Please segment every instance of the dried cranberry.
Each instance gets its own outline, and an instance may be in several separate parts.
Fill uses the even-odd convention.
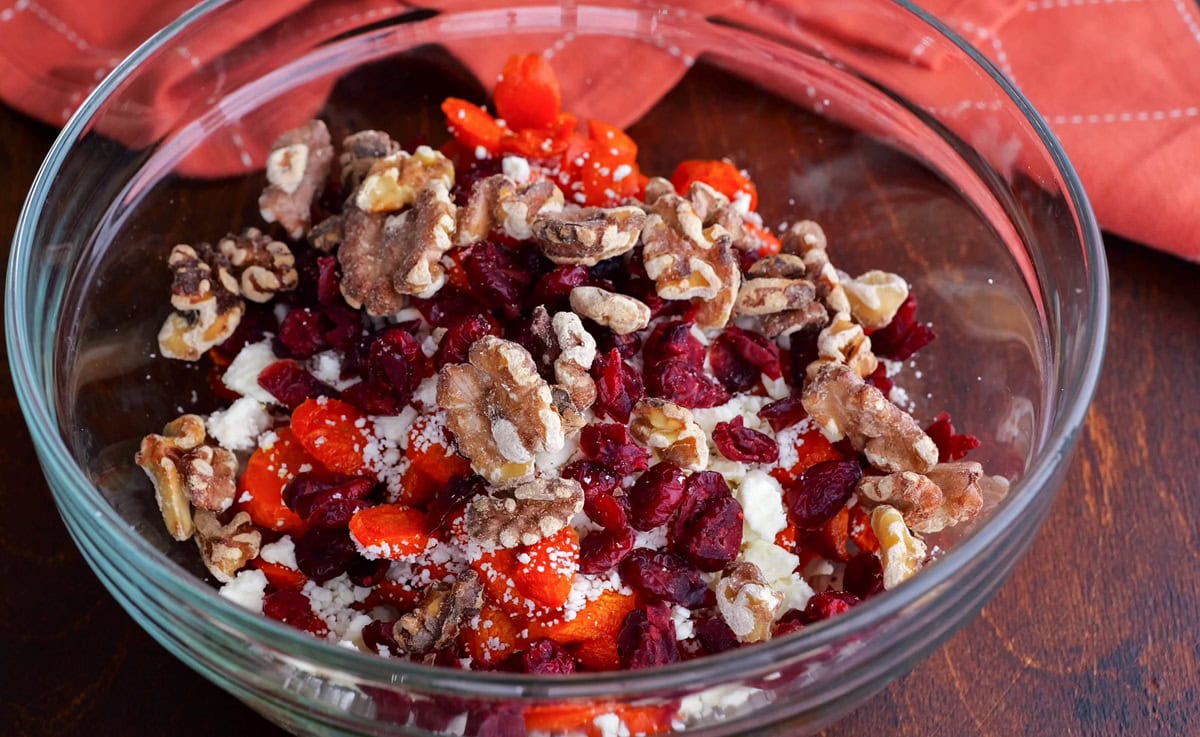
[[[723,476],[716,472],[704,471],[692,475],[687,481],[686,495],[672,526],[670,539],[674,550],[703,571],[718,571],[737,557],[742,541],[743,511],[740,505],[733,497]]]
[[[463,266],[475,297],[489,307],[502,312],[510,319],[516,318],[520,313],[539,273],[544,269],[538,263],[540,257],[530,249],[519,251],[488,241],[483,241],[468,248],[463,259]]]
[[[342,392],[341,399],[347,402],[368,414],[377,415],[396,415],[403,409],[403,405],[398,400],[388,385],[378,381],[367,380],[356,383]]]
[[[631,528],[625,528],[604,529],[589,533],[580,543],[580,572],[587,574],[599,574],[608,572],[617,566],[632,551],[637,537]]]
[[[617,256],[600,261],[589,268],[590,276],[595,280],[603,280],[615,285],[622,285],[629,277],[630,268],[624,256]]]
[[[322,396],[334,398],[338,396],[337,390],[316,378],[297,361],[290,359],[275,361],[260,373],[256,382],[289,409],[294,409],[306,400]]]
[[[659,323],[646,339],[643,351],[645,365],[649,367],[663,363],[670,359],[677,358],[684,359],[685,363],[699,367],[703,365],[705,357],[705,346],[691,333],[691,325],[683,321],[676,320]]]
[[[862,476],[862,468],[856,460],[843,461],[831,460],[818,463],[810,467],[785,489],[785,501],[792,520],[800,530],[817,530],[836,515],[853,494],[856,485]]]
[[[442,338],[433,359],[434,365],[439,368],[447,364],[467,363],[470,347],[483,336],[500,335],[500,326],[491,316],[482,313],[465,317],[452,324]]]
[[[429,503],[427,517],[431,530],[436,532],[444,529],[455,515],[471,500],[480,495],[487,493],[489,484],[480,475],[472,474],[453,478],[445,486],[440,488]]]
[[[310,472],[297,473],[283,490],[282,498],[285,504],[308,524],[319,527],[334,528],[346,527],[354,513],[369,505],[364,501],[377,484],[376,479],[369,477],[356,477],[320,475]]]
[[[576,461],[563,468],[560,474],[563,478],[571,479],[579,482],[583,489],[585,496],[585,502],[600,496],[612,495],[620,485],[621,477],[602,465],[593,461]]]
[[[367,368],[367,376],[369,380],[381,381],[390,387],[401,405],[407,404],[413,392],[421,381],[433,372],[421,348],[420,342],[407,331],[399,327],[391,327],[383,330],[376,336],[371,345]]]
[[[814,594],[809,600],[803,612],[803,617],[810,624],[825,620],[846,612],[853,606],[860,602],[860,598],[850,592],[832,591],[828,591]]]
[[[854,556],[846,565],[843,577],[843,588],[863,600],[883,591],[883,577],[881,561],[874,553],[863,551]]]
[[[371,588],[385,580],[387,572],[390,568],[390,561],[385,559],[369,559],[359,556],[350,565],[347,570],[347,576],[353,585],[367,588]]]
[[[653,604],[643,609],[635,609],[627,615],[617,635],[618,654],[622,667],[631,670],[666,665],[678,662],[680,657],[675,630],[669,607],[665,604]]]
[[[528,733],[525,727],[525,717],[520,706],[513,704],[498,705],[488,704],[474,707],[470,710],[463,733],[479,737],[525,737]]]
[[[319,273],[317,284],[317,300],[322,305],[332,305],[341,303],[340,278],[336,256],[322,256],[317,258],[317,262]]]
[[[412,298],[411,303],[432,326],[449,328],[458,321],[470,315],[484,311],[483,305],[468,293],[449,285],[445,285],[433,296],[427,299]]]
[[[888,377],[885,364],[880,362],[876,369],[863,380],[868,384],[873,386],[883,393],[885,397],[889,395],[894,386],[894,382]]]
[[[817,343],[820,332],[820,328],[810,327],[793,333],[789,337],[788,362],[790,366],[789,378],[791,386],[798,391],[802,388],[806,380],[806,369],[819,355]]]
[[[772,638],[777,638],[800,631],[806,626],[806,620],[803,611],[793,609],[782,616],[772,627]]]
[[[615,497],[611,495],[599,495],[586,500],[584,510],[590,520],[609,530],[623,530],[629,526],[628,519],[628,514],[624,505]]]
[[[686,477],[681,468],[669,462],[660,462],[641,474],[627,493],[632,527],[639,530],[648,531],[668,522],[684,498]]]
[[[980,443],[979,439],[973,435],[956,433],[950,414],[946,412],[940,412],[925,430],[938,447],[940,461],[945,462],[959,460],[966,456],[969,451],[979,447]]]
[[[228,365],[247,344],[256,343],[262,340],[268,333],[273,334],[278,330],[278,323],[270,306],[249,302],[235,331],[221,343],[211,350],[220,365]]]
[[[799,396],[792,396],[774,402],[763,407],[758,413],[759,418],[768,423],[772,430],[778,433],[784,429],[800,422],[808,416]]]
[[[645,548],[640,548],[631,552],[621,563],[621,579],[632,587],[660,600],[691,608],[704,606],[709,589],[700,571],[690,565],[681,557],[669,552],[659,552]]]
[[[349,350],[363,334],[362,318],[360,313],[342,304],[334,304],[326,307],[322,312],[324,323],[326,327],[324,337],[330,346],[341,351]]]
[[[714,443],[723,455],[730,460],[742,462],[759,463],[775,463],[779,457],[779,447],[774,439],[758,431],[744,427],[744,418],[739,415],[731,421],[718,423],[711,434]]]
[[[573,657],[559,644],[549,638],[542,638],[532,642],[526,651],[521,656],[522,670],[527,673],[536,674],[568,674],[576,672],[576,663]]]
[[[586,457],[607,467],[617,474],[624,475],[648,468],[649,453],[635,443],[625,425],[614,423],[605,423],[585,426],[580,435],[580,449]]]
[[[590,325],[589,329],[596,341],[598,354],[605,354],[615,349],[624,360],[632,359],[641,348],[642,342],[637,332],[619,335],[606,328]]]
[[[324,335],[325,329],[319,313],[315,310],[307,308],[293,308],[288,313],[280,325],[278,339],[290,355],[299,358],[311,357],[328,346]]]
[[[918,304],[915,295],[911,292],[888,325],[871,333],[871,344],[873,352],[880,357],[900,361],[906,360],[937,337],[931,325],[915,322]]]
[[[699,640],[707,654],[713,655],[722,653],[740,647],[740,642],[730,626],[720,617],[711,617],[694,623],[694,637]]]
[[[493,158],[477,159],[472,156],[466,165],[457,167],[456,176],[456,184],[452,192],[457,206],[462,207],[466,206],[475,187],[478,182],[489,177],[502,173],[502,159],[498,157]]]
[[[301,572],[317,583],[320,584],[345,572],[358,555],[356,548],[346,529],[337,529],[314,527],[302,535],[295,543],[295,552],[298,566]]]
[[[645,394],[642,380],[636,371],[622,359],[618,348],[612,348],[606,353],[598,353],[593,363],[591,371],[596,383],[597,395],[593,407],[598,416],[611,418],[620,422],[628,422],[633,407]]]
[[[529,299],[529,307],[543,305],[552,313],[567,308],[569,295],[574,287],[591,284],[592,281],[587,267],[579,265],[562,265],[553,269],[542,277],[534,287]]]
[[[402,651],[393,634],[394,622],[386,622],[379,620],[374,620],[362,628],[361,635],[364,644],[369,652],[394,656],[400,654]]]
[[[317,634],[323,634],[327,629],[325,623],[313,612],[310,600],[303,593],[288,589],[282,589],[270,593],[265,596],[263,602],[263,611],[266,616],[298,629],[307,631]]]
[[[726,389],[712,377],[706,374],[701,366],[690,364],[685,359],[675,358],[653,366],[646,371],[646,392],[652,396],[663,398],[687,408],[706,408],[720,405],[729,401],[730,395]]]
[[[762,375],[774,380],[780,378],[781,371],[778,347],[774,342],[756,333],[731,326],[721,333],[713,342],[709,349],[709,359],[714,375],[729,392],[747,392],[758,384]]]

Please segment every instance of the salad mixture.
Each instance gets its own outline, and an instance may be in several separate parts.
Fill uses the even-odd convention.
[[[798,222],[776,238],[756,214],[758,193],[748,174],[729,161],[684,161],[667,180],[641,173],[636,142],[617,127],[563,113],[554,73],[539,55],[510,58],[494,93],[494,110],[452,97],[443,103],[449,144],[403,148],[382,131],[357,131],[336,147],[319,119],[281,135],[269,157],[260,208],[267,227],[170,250],[172,308],[157,339],[166,358],[212,362],[211,385],[226,406],[206,417],[187,413],[144,439],[136,459],[153,482],[166,529],[177,541],[192,539],[225,597],[313,635],[379,655],[453,667],[549,674],[656,667],[767,641],[837,615],[915,575],[930,556],[923,536],[967,522],[1004,493],[1008,483],[963,458],[979,441],[957,432],[944,412],[923,429],[888,376],[935,337],[902,276],[877,270],[851,277],[834,267],[825,235],[815,222]]]

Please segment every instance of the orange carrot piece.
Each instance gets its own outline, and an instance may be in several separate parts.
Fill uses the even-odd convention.
[[[638,150],[637,144],[625,131],[608,123],[596,120],[587,120],[589,139],[608,151],[612,155],[622,159],[632,164],[636,161]]]
[[[563,645],[601,638],[615,638],[627,614],[640,605],[638,595],[608,590],[589,602],[569,621],[557,613],[529,622],[529,632],[531,639],[548,637]]]
[[[527,644],[520,636],[518,627],[505,611],[493,602],[485,601],[480,611],[477,624],[470,625],[461,629],[462,640],[467,651],[474,660],[485,665],[496,665]]]
[[[271,447],[257,449],[251,456],[239,481],[234,510],[247,512],[255,524],[263,528],[298,535],[306,531],[308,527],[304,521],[282,502],[282,493],[288,482],[305,466],[317,468],[320,464],[301,447],[290,428],[284,427],[276,430],[277,439]]]
[[[692,183],[698,181],[705,183],[733,200],[742,192],[750,197],[749,210],[755,211],[758,200],[757,189],[751,180],[729,161],[719,160],[688,160],[680,163],[671,177],[671,182],[679,194],[686,194]]]
[[[362,475],[367,470],[363,455],[368,443],[365,416],[350,404],[334,399],[307,399],[292,412],[292,427],[296,438],[306,451],[330,470],[347,475]]]
[[[303,588],[308,579],[303,573],[295,569],[276,563],[256,559],[252,561],[253,567],[263,572],[271,586],[277,589],[285,589],[298,591]]]
[[[561,109],[561,90],[556,76],[549,62],[539,54],[512,55],[507,61],[493,93],[498,115],[514,130],[545,128],[553,124]]]
[[[503,127],[486,111],[477,105],[461,99],[450,97],[443,101],[441,108],[445,116],[447,129],[458,143],[464,147],[469,155],[474,155],[475,150],[481,147],[489,154],[494,155],[500,152],[501,141],[511,133],[507,128]]]
[[[579,567],[580,548],[578,535],[572,527],[568,526],[555,535],[544,539],[534,545],[521,547],[517,551],[515,567],[512,574],[513,581],[518,591],[538,604],[554,609],[560,609],[566,602]]]
[[[580,642],[571,646],[570,650],[584,668],[590,671],[611,671],[621,669],[615,638],[604,637]]]
[[[412,508],[394,504],[385,504],[360,510],[352,516],[349,526],[350,536],[366,557],[399,560],[414,556],[427,549],[430,539],[426,527],[426,516],[420,511]]]
[[[879,542],[870,523],[870,514],[860,503],[849,509],[849,536],[861,551],[873,553],[879,550]]]

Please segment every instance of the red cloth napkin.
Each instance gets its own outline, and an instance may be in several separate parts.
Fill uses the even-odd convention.
[[[924,0],[920,3],[988,55],[1029,97],[1059,137],[1083,179],[1102,225],[1108,230],[1200,262],[1200,77],[1200,11],[1193,0]],[[123,0],[119,13],[106,3],[63,0],[0,0],[0,100],[49,123],[62,124],[100,80],[143,40],[192,5],[188,0]],[[102,131],[131,145],[144,145],[171,132],[198,91],[216,97],[241,71],[229,51],[248,39],[268,38],[282,49],[333,37],[364,22],[384,19],[422,7],[453,8],[455,0],[408,3],[397,0],[356,0],[311,4],[309,0],[262,0],[243,4],[218,38],[179,50],[179,58],[137,90],[136,101],[104,121]],[[573,111],[627,125],[637,119],[687,70],[683,59],[703,53],[703,48],[680,49],[676,58],[636,45],[598,49],[572,38],[546,37],[543,50],[554,57]],[[863,20],[841,3],[776,0],[780,6],[793,6],[805,21],[798,28],[772,31],[804,36],[806,28],[819,30],[823,41],[857,57],[862,68],[890,66],[915,79],[940,63],[923,37],[908,37]],[[240,172],[263,161],[274,133],[312,114],[328,92],[328,82],[313,82],[269,126],[257,119],[253,130],[228,127],[182,164],[190,174],[216,176]],[[986,133],[990,101],[972,99],[949,86],[944,91],[945,109]],[[493,79],[503,62],[502,51],[450,46],[484,81]],[[682,4],[696,12],[745,21],[744,0],[693,0]],[[1005,141],[971,141],[1003,150]],[[585,76],[595,84],[584,91]]]

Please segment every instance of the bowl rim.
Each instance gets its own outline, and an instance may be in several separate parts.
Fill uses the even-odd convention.
[[[963,51],[995,82],[1031,125],[1062,178],[1079,227],[1088,277],[1090,312],[1082,333],[1087,344],[1082,371],[1073,392],[1061,396],[1057,416],[1047,434],[1045,444],[997,513],[917,577],[835,619],[766,644],[656,669],[556,676],[552,679],[514,674],[456,670],[364,654],[318,639],[234,604],[196,576],[178,576],[182,569],[137,533],[106,501],[71,455],[59,433],[51,401],[39,391],[44,373],[19,316],[26,299],[23,273],[35,256],[34,238],[45,199],[75,141],[85,133],[93,117],[126,78],[185,29],[235,0],[207,0],[189,9],[134,50],[87,97],[59,134],[38,171],[17,221],[7,275],[9,287],[5,296],[5,328],[10,367],[19,401],[47,476],[55,476],[88,503],[98,527],[145,565],[144,577],[208,615],[220,626],[287,654],[358,678],[388,684],[405,682],[455,695],[509,697],[516,695],[531,700],[647,695],[657,691],[709,686],[778,667],[785,661],[833,646],[886,619],[932,593],[1014,526],[1032,502],[1048,492],[1046,484],[1072,449],[1098,382],[1106,342],[1109,305],[1107,265],[1099,228],[1077,173],[1047,123],[1011,81],[989,59],[940,20],[908,0],[886,0],[921,21]],[[666,0],[660,5],[678,8],[677,0]]]

